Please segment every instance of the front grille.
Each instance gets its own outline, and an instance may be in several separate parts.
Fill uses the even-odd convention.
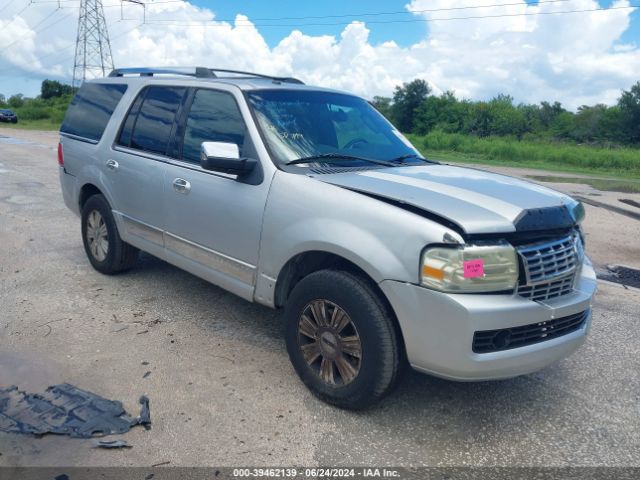
[[[474,353],[489,353],[521,347],[553,339],[570,333],[578,330],[583,327],[589,314],[589,309],[580,313],[560,318],[528,325],[504,329],[479,331],[474,333],[472,349]]]
[[[517,291],[519,295],[537,301],[542,301],[568,294],[573,290],[575,277],[583,258],[583,250],[579,235],[573,234],[556,240],[532,245],[518,247],[518,252],[522,260],[524,274],[521,279]]]
[[[574,274],[571,274],[555,281],[541,283],[536,285],[522,285],[518,287],[518,295],[531,299],[535,301],[542,301],[565,295],[572,292],[575,278]]]

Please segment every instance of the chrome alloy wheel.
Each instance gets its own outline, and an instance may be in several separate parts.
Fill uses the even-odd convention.
[[[102,215],[96,210],[92,210],[87,217],[86,234],[87,242],[91,253],[97,261],[102,262],[107,258],[109,243],[107,227]]]
[[[355,326],[345,311],[337,305],[327,300],[314,300],[304,308],[298,322],[298,343],[308,366],[327,384],[331,386],[343,386],[349,384],[357,377],[360,370],[362,359],[362,346],[360,338]]]

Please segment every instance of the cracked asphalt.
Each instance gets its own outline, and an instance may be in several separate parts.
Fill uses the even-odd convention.
[[[498,382],[454,383],[409,371],[398,389],[374,409],[358,413],[337,410],[316,400],[297,379],[287,357],[279,313],[247,302],[146,254],[132,272],[108,278],[91,269],[82,248],[79,220],[63,205],[57,176],[56,133],[0,129],[0,134],[0,388],[14,384],[30,392],[42,391],[49,385],[65,382],[124,403],[128,413],[139,413],[138,397],[145,393],[151,400],[152,430],[136,427],[123,436],[134,448],[114,451],[91,448],[91,441],[52,436],[38,438],[0,432],[0,466],[148,466],[164,462],[171,466],[301,465],[478,466],[640,466],[640,291],[601,282],[588,341],[574,355],[535,374]],[[587,248],[598,266],[616,262],[638,267],[640,223],[628,217],[587,205]]]

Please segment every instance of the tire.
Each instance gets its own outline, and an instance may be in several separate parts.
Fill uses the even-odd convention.
[[[134,266],[137,261],[139,250],[121,240],[110,206],[104,196],[100,194],[92,195],[86,202],[81,213],[82,236],[85,252],[94,269],[104,274],[110,275],[128,270]]]
[[[285,306],[286,343],[289,356],[295,370],[305,385],[321,400],[344,409],[358,410],[370,407],[393,389],[404,365],[402,351],[392,314],[367,282],[349,273],[332,270],[321,270],[304,277],[293,289]],[[355,339],[359,340],[359,358]],[[326,321],[316,321],[320,317]]]

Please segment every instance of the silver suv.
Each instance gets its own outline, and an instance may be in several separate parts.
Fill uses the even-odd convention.
[[[364,408],[379,399],[396,384],[404,365],[448,379],[470,381],[506,378],[533,372],[572,353],[584,341],[591,322],[590,306],[597,285],[593,269],[583,250],[582,205],[566,195],[514,178],[429,161],[364,99],[347,93],[303,85],[298,79],[197,67],[193,69],[119,69],[108,78],[84,83],[68,110],[62,126],[58,153],[62,191],[66,205],[81,217],[82,237],[89,261],[97,271],[110,275],[133,267],[140,249],[205,279],[249,301],[284,310],[287,349],[294,368],[304,383],[321,399],[344,408]]]

